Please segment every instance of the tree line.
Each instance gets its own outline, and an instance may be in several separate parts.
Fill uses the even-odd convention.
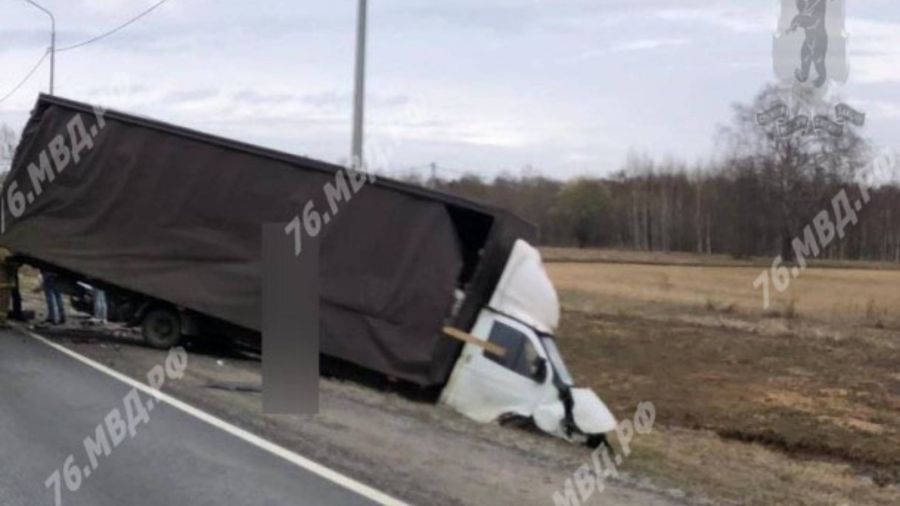
[[[900,262],[900,183],[882,176],[900,173],[895,167],[879,166],[881,180],[868,178],[878,154],[860,134],[860,128],[847,122],[840,135],[820,129],[786,137],[760,123],[758,114],[779,103],[779,91],[767,86],[750,105],[735,105],[732,124],[720,128],[716,138],[718,152],[711,163],[690,165],[673,160],[657,161],[647,156],[631,155],[619,172],[607,177],[583,177],[565,182],[537,175],[503,175],[489,181],[472,174],[450,180],[423,179],[411,173],[405,179],[508,209],[538,226],[540,245],[634,249],[642,251],[675,251],[730,255],[740,257],[782,255],[785,260],[794,259],[798,241],[805,241],[808,232],[820,232],[815,223],[837,226],[838,240],[817,242],[822,246],[818,258],[855,259]]]

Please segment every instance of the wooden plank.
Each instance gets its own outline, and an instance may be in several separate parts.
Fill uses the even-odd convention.
[[[466,343],[474,345],[482,348],[487,352],[502,358],[506,355],[506,349],[497,345],[478,338],[470,334],[451,327],[444,327],[443,330],[444,334],[450,337]]]

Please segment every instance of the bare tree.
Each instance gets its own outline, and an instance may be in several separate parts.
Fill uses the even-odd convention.
[[[790,103],[776,86],[768,86],[761,91],[750,105],[735,104],[732,125],[720,129],[720,145],[725,147],[725,168],[739,184],[735,189],[738,195],[744,197],[755,195],[758,199],[754,207],[740,210],[763,218],[763,230],[753,225],[754,219],[745,220],[746,233],[741,242],[762,240],[765,245],[787,258],[793,258],[791,242],[834,192],[835,185],[852,180],[865,163],[869,152],[868,144],[850,123],[845,124],[840,135],[818,128],[807,128],[789,135],[758,121],[758,115],[780,103]],[[795,100],[788,106],[790,119],[806,113],[811,123],[813,114],[808,113],[804,100]],[[819,113],[833,110],[836,101],[818,109]],[[747,246],[741,245],[738,249],[745,250]]]

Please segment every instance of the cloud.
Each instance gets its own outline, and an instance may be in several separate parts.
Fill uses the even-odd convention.
[[[185,102],[192,102],[212,98],[217,96],[219,92],[218,90],[211,88],[200,88],[196,89],[193,89],[181,91],[181,90],[168,93],[164,99],[165,102],[171,104],[177,104]],[[139,87],[134,91],[141,93],[148,90],[144,87]]]
[[[549,168],[561,176],[618,166],[631,145],[691,158],[707,153],[714,123],[729,113],[728,105],[771,77],[771,40],[778,17],[776,0],[453,0],[397,0],[370,3],[371,34],[367,130],[370,139],[398,131],[403,143],[397,151],[398,164],[420,165],[429,162],[489,169],[532,164]],[[57,94],[327,160],[347,155],[351,127],[355,2],[306,2],[301,9],[295,1],[231,2],[172,0],[149,16],[113,36],[57,58]],[[889,83],[853,91],[854,96],[883,101],[863,109],[879,120],[872,137],[897,138],[900,71],[900,26],[896,4],[857,5],[850,31],[852,82]],[[12,88],[47,46],[49,20],[24,2],[10,2],[0,25],[0,93]],[[78,0],[56,3],[59,45],[74,44],[123,23],[158,0]],[[0,120],[21,127],[38,91],[48,87],[47,61],[31,81],[0,107]],[[403,119],[410,102],[423,102],[429,109],[420,121]],[[699,91],[704,100],[686,100]]]
[[[728,5],[711,5],[703,8],[666,8],[655,10],[654,15],[660,19],[672,22],[689,22],[693,23],[700,22],[737,33],[755,33],[774,32],[777,13],[774,9],[756,8],[745,8]]]
[[[848,19],[850,63],[853,81],[861,84],[896,83],[900,82],[900,23],[867,19],[853,18]]]
[[[900,102],[879,101],[869,100],[854,100],[854,105],[859,104],[860,108],[866,111],[867,117],[875,119],[895,119],[900,118]]]
[[[627,53],[639,51],[650,51],[673,47],[681,46],[689,44],[690,40],[683,38],[646,38],[620,42],[607,47],[587,51],[566,60],[574,62],[581,62],[616,53]]]
[[[668,47],[685,45],[689,43],[689,40],[682,38],[650,38],[648,39],[640,39],[613,45],[610,49],[611,52],[628,52],[646,50],[653,50]]]
[[[5,52],[11,49],[17,49],[25,47],[49,47],[50,31],[42,28],[40,29],[5,29],[0,32],[0,52]]]
[[[86,8],[97,11],[106,12],[119,12],[124,9],[133,8],[145,8],[157,2],[157,0],[84,0],[83,3]]]

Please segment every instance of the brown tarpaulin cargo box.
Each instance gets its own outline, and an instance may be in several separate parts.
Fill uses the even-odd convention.
[[[261,224],[290,222],[312,198],[320,211],[328,208],[322,187],[335,181],[338,166],[245,144],[126,114],[108,111],[91,149],[82,150],[78,163],[71,163],[51,181],[42,183],[41,192],[17,219],[12,216],[7,190],[13,181],[22,194],[35,193],[29,167],[60,133],[68,137],[67,124],[78,114],[89,127],[96,123],[92,106],[42,94],[25,128],[4,191],[4,231],[0,243],[12,250],[77,273],[256,331],[260,330],[261,268]],[[321,236],[321,353],[424,386],[444,384],[460,351],[460,344],[440,336],[458,286],[467,292],[466,303],[454,324],[470,328],[480,307],[488,301],[515,238],[531,239],[534,227],[506,213],[465,200],[381,178],[346,201]]]

